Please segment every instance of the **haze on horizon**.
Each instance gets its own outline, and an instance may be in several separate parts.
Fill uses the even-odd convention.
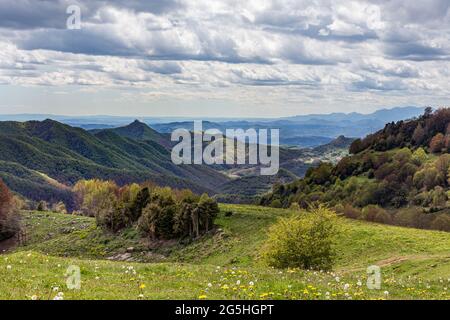
[[[401,0],[365,0],[361,1],[303,0],[205,1],[170,0],[157,2],[85,0],[1,0],[0,8],[0,114],[32,113],[70,115],[170,116],[175,117],[277,117],[312,113],[351,112],[369,113],[381,108],[400,106],[447,106],[450,95],[450,4],[448,0],[431,0],[424,3]],[[81,8],[81,30],[69,30],[66,23],[69,16],[66,11],[71,4]]]

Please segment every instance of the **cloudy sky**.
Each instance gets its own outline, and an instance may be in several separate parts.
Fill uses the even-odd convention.
[[[448,105],[450,94],[450,0],[413,1],[409,0],[254,0],[246,1],[184,0],[152,1],[124,0],[105,1],[99,0],[0,0],[0,113],[27,113],[186,116],[281,116],[310,113],[347,112],[370,112],[383,107],[410,105]],[[77,4],[81,11],[81,29],[67,29],[67,7]]]

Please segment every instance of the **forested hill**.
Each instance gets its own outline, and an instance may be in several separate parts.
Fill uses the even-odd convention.
[[[307,207],[314,203],[324,203],[351,217],[381,222],[428,228],[435,222],[434,228],[450,228],[449,174],[450,162],[450,108],[443,108],[433,112],[428,108],[420,118],[386,124],[384,129],[363,139],[354,141],[350,148],[351,155],[344,158],[335,166],[325,162],[318,167],[309,169],[304,178],[289,184],[275,186],[272,192],[262,197],[261,204],[277,207],[287,207],[294,206]],[[435,223],[436,218],[441,219]]]
[[[14,122],[0,122],[0,176],[12,190],[34,200],[42,200],[53,201],[68,198],[66,187],[81,179],[97,178],[113,180],[120,184],[136,181],[151,180],[158,184],[181,188],[189,188],[197,192],[208,191],[229,180],[226,176],[206,166],[176,166],[171,162],[169,148],[159,143],[164,137],[158,134],[132,138],[136,133],[136,128],[147,125],[135,123],[127,127],[115,130],[105,130],[93,133],[51,120],[44,121]],[[147,133],[152,132],[149,127]]]
[[[430,108],[427,108],[424,115],[414,120],[394,122],[387,124],[384,129],[363,139],[358,139],[351,145],[350,152],[356,154],[368,149],[379,151],[383,151],[405,147],[413,148],[423,147],[433,153],[445,152],[449,152],[450,136],[450,108],[444,108],[437,110],[433,113]]]

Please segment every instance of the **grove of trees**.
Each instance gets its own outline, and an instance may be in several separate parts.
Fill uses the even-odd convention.
[[[219,211],[218,204],[206,194],[200,196],[196,195],[189,190],[174,190],[168,187],[162,188],[149,184],[145,185],[132,184],[119,187],[113,182],[98,180],[81,180],[74,187],[77,206],[81,214],[95,217],[98,225],[109,231],[116,232],[128,227],[134,226],[145,235],[152,239],[168,239],[188,237],[194,238],[210,231],[213,227],[214,219]]]

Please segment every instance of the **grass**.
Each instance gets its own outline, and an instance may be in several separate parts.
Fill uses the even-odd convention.
[[[57,294],[52,288],[58,287],[67,299],[311,299],[450,299],[450,233],[402,228],[344,219],[339,220],[340,235],[337,240],[338,259],[333,272],[320,272],[297,270],[279,270],[266,267],[258,257],[259,250],[266,237],[266,230],[278,217],[290,214],[289,210],[237,205],[221,205],[222,211],[216,223],[221,230],[188,244],[172,243],[152,249],[152,254],[148,254],[145,242],[131,229],[115,237],[97,229],[92,218],[40,212],[23,212],[23,221],[28,231],[28,243],[14,252],[0,257],[0,299],[30,299],[33,295],[40,299],[51,299]],[[65,285],[65,271],[70,264],[80,266],[82,285],[80,290],[68,290]],[[380,266],[382,271],[382,290],[369,290],[365,285],[367,279],[366,268],[374,264]],[[104,259],[125,252],[128,247],[133,247],[131,259],[139,262],[107,261]],[[226,217],[224,211],[233,211],[232,216]]]

